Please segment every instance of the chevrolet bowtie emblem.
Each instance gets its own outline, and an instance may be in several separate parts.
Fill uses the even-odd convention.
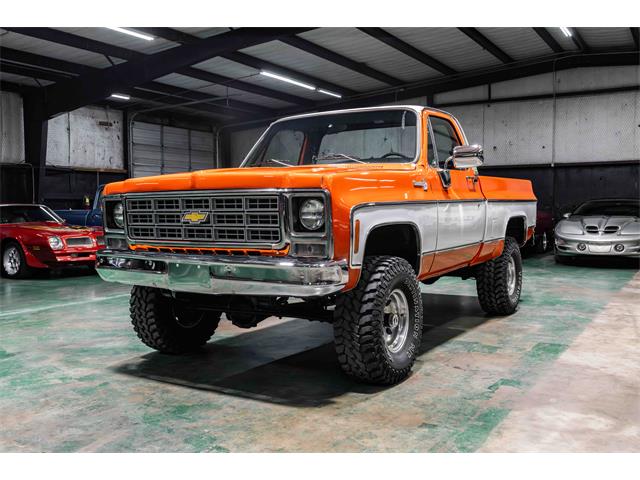
[[[208,212],[188,212],[182,215],[182,221],[187,223],[196,224],[202,223],[206,220],[208,216]]]

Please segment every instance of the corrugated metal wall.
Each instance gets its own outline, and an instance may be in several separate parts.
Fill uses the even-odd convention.
[[[110,170],[120,170],[124,169],[123,123],[123,115],[120,111],[97,107],[84,107],[68,113],[63,114],[49,121],[47,143],[47,165],[63,167]]]
[[[143,122],[134,122],[132,128],[132,152],[130,176],[137,177],[215,168],[215,147],[213,133]]]
[[[0,94],[0,163],[25,163],[23,110],[22,97],[17,93],[1,91]]]

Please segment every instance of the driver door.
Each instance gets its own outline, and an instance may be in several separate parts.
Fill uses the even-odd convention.
[[[467,265],[479,252],[484,235],[486,216],[486,203],[480,187],[476,170],[472,168],[460,170],[454,169],[451,163],[446,164],[447,159],[452,155],[454,147],[465,143],[462,132],[449,116],[443,113],[430,112],[428,124],[428,161],[437,171],[440,181],[437,186],[440,190],[438,205],[438,222],[436,252],[430,273],[442,273]]]

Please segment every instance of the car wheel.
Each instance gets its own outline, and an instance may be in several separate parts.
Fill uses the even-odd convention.
[[[544,253],[548,251],[549,245],[548,237],[546,232],[542,232],[544,233],[540,236],[538,238],[535,245],[535,249],[537,253]]]
[[[334,326],[335,346],[339,363],[346,374],[356,379],[367,383],[388,385],[397,383],[409,374],[415,361],[422,337],[422,299],[416,275],[410,264],[402,258],[387,256],[373,256],[365,259],[360,280],[355,289],[338,297],[334,314]]]
[[[218,326],[220,314],[216,313],[186,309],[172,297],[164,295],[158,288],[134,286],[131,293],[130,304],[130,312],[133,326],[138,336],[144,344],[163,353],[179,354],[195,351],[209,340]]]
[[[17,242],[12,241],[6,243],[2,253],[2,275],[7,278],[12,278],[16,279],[29,277],[31,273],[31,269],[27,264],[24,253],[21,247]]]
[[[486,313],[494,315],[509,315],[516,312],[522,289],[522,260],[520,251],[517,241],[511,237],[506,237],[502,254],[498,257],[478,266],[476,270],[476,283],[478,298],[482,308]]]

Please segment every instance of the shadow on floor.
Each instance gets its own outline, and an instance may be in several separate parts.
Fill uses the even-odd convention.
[[[572,266],[597,268],[612,269],[640,269],[640,258],[620,257],[594,256],[591,257],[585,256],[583,257],[567,257],[565,265]]]
[[[348,393],[376,394],[384,388],[366,385],[351,380],[342,373],[335,357],[331,325],[301,320],[292,320],[209,343],[199,355],[175,356],[151,353],[111,368],[118,373],[186,387],[297,407],[310,407],[330,404],[338,397]],[[475,297],[437,294],[423,295],[425,325],[420,355],[487,320]]]

